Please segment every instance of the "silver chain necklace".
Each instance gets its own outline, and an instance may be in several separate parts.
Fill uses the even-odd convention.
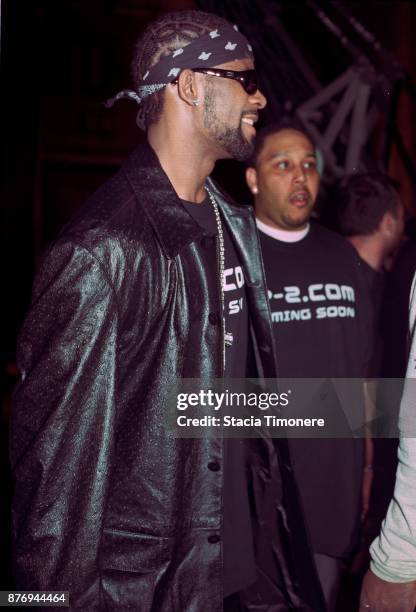
[[[225,365],[225,347],[230,347],[233,343],[233,333],[225,331],[225,308],[224,285],[225,255],[225,249],[224,236],[218,204],[214,196],[208,188],[205,187],[212,204],[216,221],[219,244],[219,270],[220,276],[221,298],[222,313],[224,329],[224,346],[223,348],[224,360]]]

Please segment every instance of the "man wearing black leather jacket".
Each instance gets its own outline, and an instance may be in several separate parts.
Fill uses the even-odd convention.
[[[217,612],[232,606],[264,604],[263,610],[319,609],[320,594],[312,571],[304,580],[298,566],[299,552],[307,569],[308,548],[284,439],[275,446],[261,439],[228,446],[219,438],[173,438],[168,419],[168,396],[180,378],[244,377],[249,353],[255,355],[258,376],[276,378],[276,366],[267,297],[252,210],[236,206],[208,179],[217,158],[245,158],[251,153],[254,124],[266,100],[257,87],[250,44],[234,27],[216,16],[190,10],[163,16],[147,28],[137,46],[133,64],[134,90],[121,91],[111,102],[125,96],[141,104],[137,122],[147,130],[148,144],[137,148],[115,176],[96,192],[47,251],[35,281],[32,306],[19,337],[18,360],[23,378],[16,391],[11,430],[11,455],[16,482],[13,512],[16,584],[19,589],[69,591],[70,609],[154,612]],[[266,595],[260,581],[243,605],[242,591],[265,572],[271,574]],[[272,552],[267,568],[261,567],[267,545]],[[239,286],[231,309],[227,290]],[[233,544],[245,542],[240,555],[233,555]],[[249,454],[251,482],[247,484],[245,463]],[[249,499],[249,487],[258,491],[257,500]],[[240,484],[231,496],[233,479]],[[249,518],[249,503],[257,512]],[[235,521],[224,520],[235,512]]]

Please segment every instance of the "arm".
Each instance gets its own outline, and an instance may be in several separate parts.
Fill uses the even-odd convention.
[[[416,340],[414,323],[415,319],[416,299],[414,282],[410,307],[411,314],[410,319],[413,332],[405,387],[401,403],[400,420],[401,437],[398,453],[398,466],[394,494],[379,536],[373,543],[370,549],[371,557],[371,568],[364,580],[361,596],[362,606],[366,603],[371,605],[371,610],[380,611],[394,610],[406,612],[412,612],[416,604],[416,452],[414,400],[414,388],[416,373]]]
[[[394,495],[389,507],[386,518],[383,523],[380,535],[373,543],[370,549],[372,558],[371,569],[378,577],[391,582],[403,582],[416,580],[416,440],[412,438],[401,438],[398,454],[399,461],[398,465]]]
[[[413,612],[416,605],[416,440],[412,438],[401,438],[398,456],[399,460],[394,496],[390,504],[380,535],[373,543],[370,549],[372,559],[371,568],[365,577],[361,593],[361,603],[360,612],[366,609],[364,604],[370,605],[373,612]]]
[[[22,372],[22,381],[16,390],[11,422],[11,457],[16,483],[13,511],[14,551],[16,580],[18,589],[43,590],[70,590],[71,606],[87,609],[90,602],[98,597],[97,555],[107,488],[114,429],[116,378],[116,349],[118,312],[113,290],[96,259],[83,247],[64,243],[55,248],[45,261],[35,286],[34,302],[21,333],[18,346],[18,362]]]

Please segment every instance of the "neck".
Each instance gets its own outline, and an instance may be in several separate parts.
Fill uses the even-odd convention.
[[[301,240],[308,234],[310,228],[310,224],[308,222],[305,227],[299,230],[287,230],[271,226],[265,223],[258,218],[256,218],[256,223],[259,230],[271,237],[282,242],[291,243],[299,242]]]
[[[204,146],[196,135],[191,122],[180,122],[178,116],[176,122],[165,112],[159,122],[149,127],[148,134],[148,142],[155,152],[163,169],[170,181],[177,194],[181,199],[193,202],[202,202],[205,198],[205,184],[207,177],[211,174],[216,160],[215,155]]]
[[[351,236],[347,238],[354,247],[362,259],[372,268],[377,271],[381,271],[385,257],[382,246],[376,236]]]

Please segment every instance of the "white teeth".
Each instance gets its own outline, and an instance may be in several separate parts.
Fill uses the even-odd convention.
[[[242,119],[242,123],[243,122],[252,126],[254,125],[254,120],[247,117],[243,117]]]
[[[291,197],[292,201],[297,202],[305,202],[307,199],[306,194],[302,193],[300,193],[293,196]]]

